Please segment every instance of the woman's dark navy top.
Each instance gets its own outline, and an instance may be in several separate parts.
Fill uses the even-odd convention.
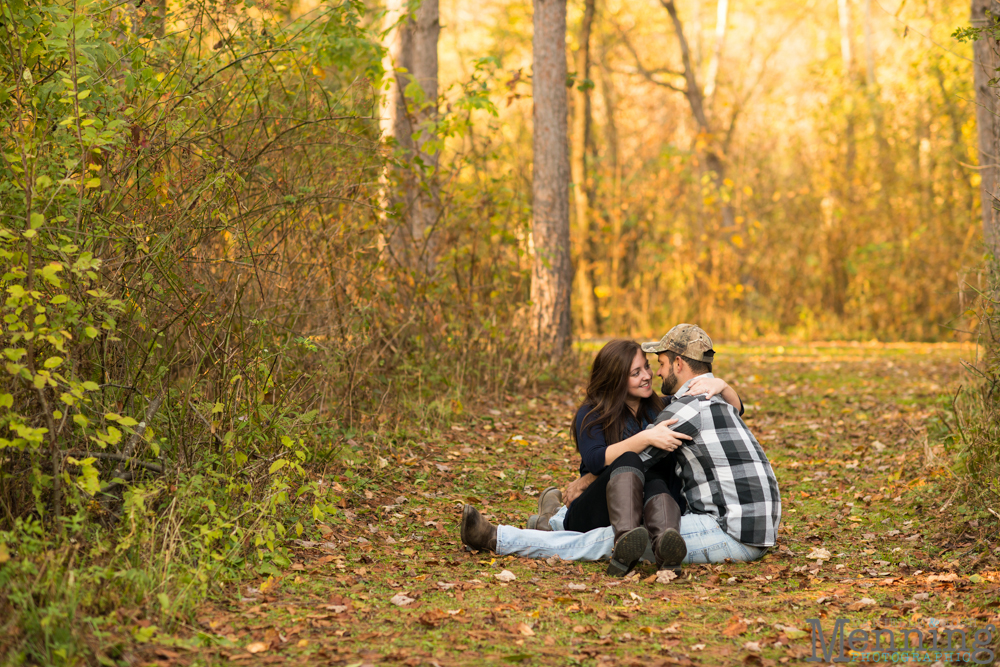
[[[597,421],[597,414],[591,414],[584,425],[584,419],[593,407],[589,404],[585,404],[579,409],[575,418],[578,448],[581,456],[580,472],[581,476],[588,473],[599,475],[605,467],[605,451],[609,445],[606,440],[603,428]],[[644,429],[655,420],[657,414],[653,409],[636,416],[629,414],[622,435],[622,440],[629,438]]]

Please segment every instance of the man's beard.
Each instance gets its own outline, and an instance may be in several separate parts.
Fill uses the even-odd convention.
[[[669,375],[663,379],[661,390],[664,395],[672,395],[678,390],[678,380],[672,368]]]

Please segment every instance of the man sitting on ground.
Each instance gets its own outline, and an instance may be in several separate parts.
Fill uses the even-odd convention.
[[[776,543],[781,514],[780,495],[775,475],[760,445],[733,407],[718,397],[684,396],[693,379],[710,374],[714,353],[710,337],[695,325],[676,325],[661,341],[643,344],[642,351],[658,354],[663,394],[674,396],[655,421],[678,420],[671,428],[693,438],[675,451],[676,467],[687,509],[680,521],[680,533],[687,546],[686,564],[755,560]],[[565,507],[551,519],[552,532],[501,527],[500,540],[495,529],[476,512],[475,524],[463,531],[463,541],[474,549],[490,548],[502,555],[513,554],[536,558],[559,556],[567,560],[593,560],[609,558],[614,544],[613,527],[606,527],[579,534],[560,530]],[[647,467],[656,462],[662,453],[644,451],[641,458]],[[573,485],[586,488],[587,480],[582,478]],[[551,505],[553,493],[545,495],[546,505]],[[540,508],[546,515],[551,507]]]

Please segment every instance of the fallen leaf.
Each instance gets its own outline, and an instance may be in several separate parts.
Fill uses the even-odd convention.
[[[830,560],[832,556],[831,552],[825,548],[817,547],[813,547],[811,551],[805,556],[809,560]]]
[[[522,635],[530,637],[535,635],[534,631],[530,626],[522,622],[517,626],[518,630]]]
[[[870,606],[876,605],[877,603],[874,599],[865,597],[850,605],[848,605],[848,609],[852,611],[857,611],[865,607]]]
[[[400,593],[393,596],[390,600],[391,603],[398,606],[405,606],[411,604],[416,600],[405,595]]]
[[[571,583],[566,586],[571,590],[582,591],[587,589],[587,586],[584,584]]]
[[[702,651],[707,646],[704,644],[696,644],[691,646],[691,650],[694,651]]]
[[[516,576],[508,570],[504,569],[503,571],[499,573],[494,575],[495,578],[502,582],[506,583],[515,580]]]
[[[273,576],[269,576],[264,582],[262,582],[258,589],[260,593],[265,593],[270,590],[275,586],[275,581]]]
[[[259,653],[265,651],[269,648],[269,644],[262,642],[253,642],[245,647],[248,652],[254,654]]]
[[[737,636],[746,632],[748,628],[747,624],[743,620],[735,619],[723,630],[723,635],[729,637]]]
[[[751,642],[746,642],[743,646],[744,649],[751,652],[757,653],[761,651],[761,648],[759,642],[749,641]]]
[[[673,570],[665,569],[666,570],[661,570],[657,573],[656,578],[656,583],[667,584],[677,578],[677,574]]]
[[[953,582],[959,579],[957,574],[952,572],[939,575],[933,574],[928,576],[926,580],[928,583],[943,582]]]
[[[428,610],[418,618],[418,622],[428,627],[436,627],[449,618],[450,618],[450,615],[440,610]]]

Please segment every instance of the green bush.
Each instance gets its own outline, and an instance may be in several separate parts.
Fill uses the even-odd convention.
[[[330,510],[305,473],[315,448],[302,437],[317,415],[295,386],[308,379],[309,359],[318,349],[293,321],[302,312],[272,298],[298,277],[276,247],[325,233],[305,213],[312,207],[344,207],[347,197],[331,205],[289,170],[307,165],[294,151],[312,139],[301,130],[343,118],[343,127],[323,132],[325,161],[329,186],[345,188],[356,173],[335,171],[347,163],[368,163],[366,178],[376,171],[376,126],[359,108],[370,106],[372,92],[358,92],[349,82],[378,66],[379,49],[360,26],[360,6],[345,3],[294,25],[247,19],[228,36],[224,56],[208,42],[219,35],[196,25],[192,34],[154,39],[157,23],[141,24],[130,6],[101,0],[41,6],[16,0],[1,4],[2,81],[0,93],[3,176],[0,180],[0,239],[4,372],[0,396],[0,613],[5,632],[0,651],[18,663],[67,664],[110,651],[124,640],[149,639],[214,587],[250,573],[276,572],[288,564],[284,538]],[[151,621],[129,639],[120,609]],[[373,231],[361,231],[351,242],[371,244]],[[354,131],[357,146],[341,140]],[[317,79],[324,67],[338,72]],[[240,128],[252,118],[257,128]]]
[[[526,183],[496,170],[504,142],[490,119],[484,136],[474,136],[473,114],[490,118],[498,64],[480,60],[468,82],[446,92],[448,109],[433,130],[455,155],[427,177],[442,183],[441,257],[430,274],[395,264],[382,250],[397,211],[382,211],[387,162],[400,163],[378,136],[377,87],[382,75],[377,17],[357,1],[322,6],[298,18],[283,6],[170,3],[171,17],[156,16],[157,2],[140,8],[104,0],[45,5],[18,0],[0,0],[0,233],[3,381],[0,385],[0,655],[15,663],[58,664],[118,660],[133,642],[151,640],[189,614],[204,596],[249,576],[272,576],[288,565],[287,543],[336,510],[314,480],[333,466],[364,466],[422,439],[421,430],[453,420],[471,400],[496,400],[511,381],[530,379],[520,369],[518,313],[527,301],[528,267],[521,248],[528,220]]]
[[[1000,502],[1000,268],[994,263],[990,269],[987,290],[979,295],[979,306],[977,310],[979,317],[978,358],[972,366],[973,382],[963,390],[956,405],[961,444],[960,458],[964,473],[963,478],[966,495],[971,499],[985,502],[988,507],[995,508]]]

